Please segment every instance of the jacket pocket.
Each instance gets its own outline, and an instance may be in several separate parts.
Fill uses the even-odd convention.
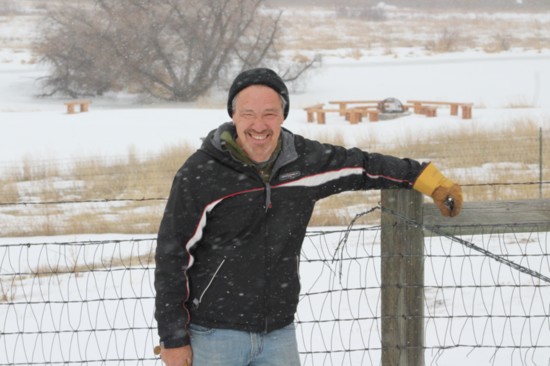
[[[205,288],[200,295],[199,298],[194,298],[192,304],[193,302],[193,309],[195,310],[199,309],[201,303],[204,296],[214,281],[225,262],[227,260],[224,258],[212,276],[210,280]]]

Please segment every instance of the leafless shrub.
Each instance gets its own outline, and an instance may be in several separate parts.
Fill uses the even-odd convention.
[[[352,6],[347,6],[340,4],[336,9],[336,16],[343,18],[352,18],[365,20],[370,21],[385,21],[388,17],[385,8],[377,6],[369,6],[365,4]]]
[[[520,109],[525,108],[532,108],[534,107],[533,103],[529,102],[525,96],[515,96],[507,102],[504,106],[506,108]]]
[[[372,7],[364,9],[359,13],[359,18],[371,21],[383,21],[387,20],[388,17],[385,9],[380,7]]]
[[[205,93],[214,85],[226,82],[228,78],[243,69],[263,65],[274,67],[288,79],[292,79],[311,64],[302,65],[292,70],[285,65],[275,46],[279,30],[280,13],[261,12],[260,7],[264,0],[177,0],[123,0],[112,2],[101,0],[91,0],[87,6],[67,0],[62,0],[60,6],[48,12],[46,25],[37,49],[44,62],[51,64],[51,74],[44,79],[45,95],[60,93],[75,97],[82,95],[100,95],[108,91],[129,90],[163,100],[178,101],[193,101]]]
[[[16,181],[9,177],[6,177],[10,179],[4,178],[0,179],[0,203],[9,202],[16,202],[19,196]]]
[[[500,52],[507,51],[511,48],[512,38],[509,34],[500,32],[495,34],[494,34],[492,38],[492,42],[483,49],[487,52]]]
[[[7,303],[13,301],[15,298],[17,293],[18,283],[16,283],[15,277],[10,280],[0,280],[0,303]]]
[[[445,27],[436,37],[435,39],[427,42],[426,45],[426,49],[430,51],[442,53],[449,52],[457,51],[459,47],[460,37],[459,31]]]
[[[15,3],[17,2],[13,0],[0,0],[0,15],[7,15],[14,14],[20,12],[19,4]]]
[[[9,293],[8,295],[7,289],[5,289],[1,281],[0,283],[0,303],[5,302],[3,303],[8,302],[9,298]]]
[[[29,155],[27,155],[23,158],[19,173],[21,176],[19,179],[23,181],[36,181],[48,178],[48,177],[57,176],[59,173],[59,168],[56,164],[49,160],[43,160],[34,158]]]

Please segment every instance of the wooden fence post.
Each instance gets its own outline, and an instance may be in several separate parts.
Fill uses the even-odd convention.
[[[382,288],[381,292],[382,352],[382,366],[418,366],[424,365],[424,243],[423,230],[404,223],[400,216],[422,223],[422,194],[416,191],[404,190],[382,190],[382,207],[390,210],[397,215],[386,212],[382,212],[381,223],[381,276]]]

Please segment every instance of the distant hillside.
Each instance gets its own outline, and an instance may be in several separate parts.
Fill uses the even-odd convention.
[[[276,6],[331,6],[335,7],[350,6],[357,6],[364,7],[373,6],[382,2],[391,5],[413,8],[454,9],[466,9],[470,10],[474,9],[485,10],[530,10],[535,9],[545,11],[550,11],[550,0],[389,0],[385,1],[377,0],[265,0],[267,5]],[[0,15],[31,10],[43,9],[58,0],[0,0]],[[92,2],[95,0],[77,0],[81,2],[89,1]]]
[[[268,3],[274,6],[302,5],[321,6],[372,6],[382,2],[392,5],[415,8],[451,9],[486,9],[503,10],[540,9],[550,11],[550,0],[454,0],[390,0],[386,1],[376,0],[267,0]]]

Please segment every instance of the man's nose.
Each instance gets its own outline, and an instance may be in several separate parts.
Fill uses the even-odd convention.
[[[250,127],[257,131],[261,131],[266,129],[267,125],[264,120],[261,116],[258,116],[253,119]]]

